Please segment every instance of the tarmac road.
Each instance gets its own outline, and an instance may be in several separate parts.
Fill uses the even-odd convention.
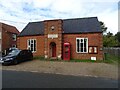
[[[62,75],[57,74],[41,73],[29,72],[19,71],[15,71],[3,70],[2,73],[2,86],[3,90],[5,88],[118,88],[118,81],[116,80],[103,78],[97,77],[78,76]]]

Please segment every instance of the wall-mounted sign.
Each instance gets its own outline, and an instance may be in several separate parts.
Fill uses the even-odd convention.
[[[91,57],[91,60],[95,60],[96,62],[96,57]]]
[[[58,38],[58,34],[48,34],[48,38],[53,38],[51,39],[55,38]]]

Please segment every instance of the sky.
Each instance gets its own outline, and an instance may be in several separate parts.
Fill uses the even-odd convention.
[[[15,26],[19,31],[22,31],[29,22],[34,22],[47,20],[56,19],[64,19],[77,18],[94,17],[98,17],[98,20],[104,22],[105,26],[108,28],[107,31],[108,32],[110,31],[111,33],[116,34],[118,31],[118,12],[119,10],[118,5],[119,0],[0,0],[0,22]]]

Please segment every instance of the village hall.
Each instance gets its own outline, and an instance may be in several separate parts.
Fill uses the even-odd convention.
[[[60,59],[67,60],[74,59],[83,60],[87,59],[92,60],[103,60],[103,37],[101,27],[97,17],[87,17],[83,18],[77,18],[65,19],[61,19],[47,20],[35,22],[29,22],[22,31],[19,35],[17,39],[17,47],[20,49],[30,49],[33,53],[34,56],[38,56],[43,57],[46,59]]]

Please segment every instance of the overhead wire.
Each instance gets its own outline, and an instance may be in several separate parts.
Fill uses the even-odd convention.
[[[24,22],[14,21],[10,20],[0,19],[0,21],[5,21],[10,22],[23,24],[27,24],[27,21],[26,23]]]

